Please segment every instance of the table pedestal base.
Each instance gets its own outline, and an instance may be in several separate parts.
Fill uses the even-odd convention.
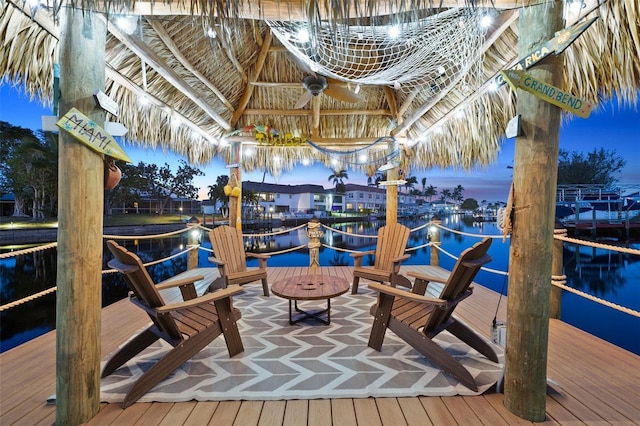
[[[306,319],[314,319],[319,321],[327,325],[330,325],[330,299],[327,299],[327,308],[322,310],[312,312],[303,310],[299,308],[297,304],[297,300],[289,300],[289,322],[291,326],[297,323]],[[301,314],[297,318],[293,318],[293,310],[294,308],[297,313]],[[320,316],[326,313],[326,319]],[[292,302],[293,304],[293,309],[292,310]]]

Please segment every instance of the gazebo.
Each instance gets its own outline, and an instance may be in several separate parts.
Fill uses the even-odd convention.
[[[640,21],[638,0],[384,0],[379,2],[310,0],[167,1],[75,0],[37,4],[8,0],[0,3],[0,38],[4,47],[0,68],[3,81],[23,85],[31,96],[52,105],[61,118],[73,107],[102,127],[114,121],[129,129],[123,138],[131,143],[173,151],[196,165],[205,165],[218,155],[229,165],[232,185],[240,186],[242,170],[266,170],[275,175],[314,160],[336,169],[351,168],[372,175],[383,170],[387,177],[387,221],[395,221],[397,186],[404,173],[437,166],[468,169],[495,161],[510,122],[509,137],[517,137],[513,183],[510,197],[512,230],[506,363],[505,405],[516,414],[533,421],[544,417],[545,374],[558,139],[560,119],[572,119],[577,100],[591,108],[616,95],[620,101],[636,105],[640,80]],[[84,422],[96,412],[100,344],[95,337],[100,319],[99,295],[102,223],[103,157],[61,130],[58,272],[58,422]],[[505,84],[503,70],[519,70],[538,83],[537,88]]]

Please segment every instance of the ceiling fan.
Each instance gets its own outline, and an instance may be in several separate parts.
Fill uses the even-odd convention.
[[[306,90],[296,103],[295,108],[298,109],[304,107],[314,96],[318,96],[323,93],[335,99],[346,102],[355,103],[360,101],[363,99],[358,94],[338,84],[337,82],[328,80],[326,77],[316,74],[308,75],[303,79],[302,84]]]

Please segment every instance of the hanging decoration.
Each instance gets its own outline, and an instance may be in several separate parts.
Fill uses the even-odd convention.
[[[388,136],[376,139],[371,145],[352,150],[336,150],[325,148],[309,140],[307,142],[309,145],[322,154],[345,165],[362,166],[376,166],[376,168],[386,163],[399,163],[400,149],[396,142],[395,138]],[[390,143],[397,147],[390,151],[386,149]]]
[[[253,133],[255,139],[258,143],[258,146],[271,146],[275,147],[280,146],[284,147],[301,146],[305,145],[306,141],[304,137],[295,136],[291,133],[283,133],[271,127],[259,123],[249,125],[226,134],[225,137],[234,136],[243,133]]]

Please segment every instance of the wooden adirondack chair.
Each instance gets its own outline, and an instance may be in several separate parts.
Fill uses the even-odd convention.
[[[225,280],[225,286],[236,284],[242,285],[256,281],[261,279],[263,288],[263,293],[266,297],[270,295],[267,279],[267,259],[271,256],[267,255],[245,252],[244,243],[241,230],[225,225],[214,228],[214,229],[208,232],[214,255],[208,259],[217,265],[219,269],[221,277]],[[257,258],[259,262],[258,269],[248,269],[246,265],[247,257]]]
[[[189,299],[190,295],[195,295],[194,282],[200,280],[202,276],[184,277],[184,273],[155,285],[139,257],[111,240],[106,243],[115,258],[108,262],[109,266],[121,272],[130,288],[130,300],[145,311],[154,323],[127,342],[108,360],[103,369],[101,377],[106,377],[157,340],[161,338],[174,347],[140,377],[129,390],[122,404],[123,409],[132,404],[177,368],[205,347],[219,335],[223,334],[230,357],[244,351],[237,324],[241,316],[239,311],[232,307],[231,297],[243,290],[239,287],[224,289]],[[179,286],[186,301],[167,305],[158,290]]]
[[[354,259],[352,294],[357,294],[360,277],[381,283],[389,282],[393,288],[398,285],[410,287],[411,283],[407,278],[399,274],[401,262],[409,258],[410,254],[405,254],[405,251],[410,232],[408,228],[398,223],[394,223],[381,227],[378,232],[377,244],[374,252],[373,250],[350,254]],[[374,254],[374,267],[362,267],[362,261],[363,257],[370,254]]]
[[[371,309],[374,320],[368,345],[375,350],[381,350],[385,332],[388,328],[442,369],[459,380],[465,386],[474,391],[478,390],[477,384],[470,373],[452,356],[431,339],[442,331],[447,330],[493,362],[498,362],[498,357],[492,346],[467,326],[452,316],[457,304],[472,294],[472,281],[482,266],[492,259],[487,253],[492,239],[486,238],[462,252],[451,273],[437,266],[430,267],[426,274],[409,273],[415,280],[412,292],[373,283],[368,286],[379,292],[378,301]],[[439,298],[427,297],[424,293],[429,282],[445,282]]]

